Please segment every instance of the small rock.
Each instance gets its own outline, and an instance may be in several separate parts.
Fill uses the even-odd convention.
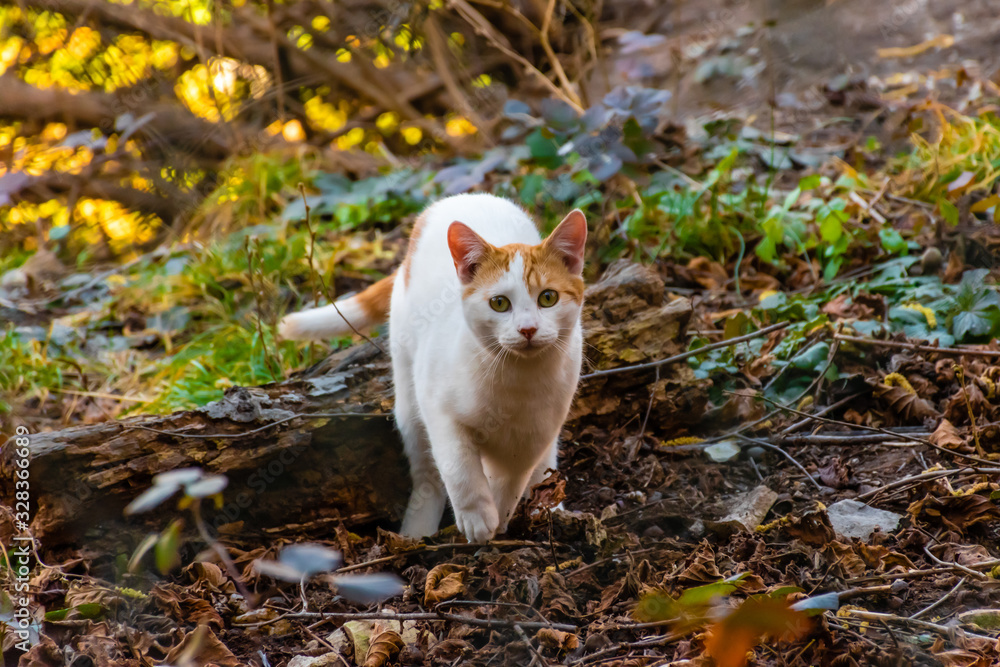
[[[845,499],[831,505],[827,509],[827,513],[833,528],[837,533],[846,537],[868,540],[877,527],[886,532],[895,530],[903,516],[894,513],[874,508],[852,499]]]
[[[636,490],[637,491],[631,491],[625,494],[624,499],[635,503],[640,505],[645,504],[647,496],[644,492]]]
[[[320,656],[312,657],[300,655],[294,657],[287,663],[287,667],[328,667],[336,665],[343,665],[342,659],[339,653],[335,652],[330,652]]]
[[[610,646],[612,642],[606,635],[599,633],[595,633],[588,636],[584,643],[585,651],[589,653],[601,650]]]
[[[738,456],[741,451],[740,446],[731,440],[724,440],[705,448],[704,453],[712,460],[719,463],[729,461]]]
[[[708,522],[707,526],[717,533],[726,534],[741,531],[753,532],[763,520],[778,497],[778,493],[761,484],[749,492],[735,499],[732,511],[725,517],[716,522]]]
[[[664,535],[663,529],[656,525],[652,525],[647,528],[643,533],[643,537],[654,540],[662,538]]]
[[[970,625],[983,630],[995,630],[1000,629],[1000,609],[977,609],[964,612],[958,614],[958,619],[961,624]]]

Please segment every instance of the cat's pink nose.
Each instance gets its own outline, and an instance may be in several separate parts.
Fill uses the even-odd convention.
[[[530,328],[522,328],[518,330],[526,339],[529,343],[531,340],[533,335],[537,332],[537,328],[532,327]]]

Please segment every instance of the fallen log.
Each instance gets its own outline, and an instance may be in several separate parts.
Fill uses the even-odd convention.
[[[367,342],[339,352],[285,381],[257,387],[229,389],[221,400],[199,409],[160,416],[142,416],[30,435],[31,531],[47,547],[87,540],[88,545],[118,540],[133,544],[149,528],[164,528],[173,503],[147,516],[124,518],[122,509],[152,483],[153,475],[192,465],[229,478],[222,508],[208,517],[223,534],[239,535],[241,541],[266,543],[283,534],[331,534],[339,524],[349,527],[399,520],[409,494],[409,475],[398,437],[391,422],[392,392],[389,358]],[[685,298],[668,299],[662,280],[649,268],[622,262],[611,267],[600,282],[588,289],[584,320],[589,371],[664,358],[682,350],[692,304]],[[620,424],[649,412],[649,423],[665,433],[698,421],[707,403],[707,383],[696,381],[689,367],[679,364],[652,372],[625,373],[582,383],[569,426],[591,423]],[[14,448],[6,446],[0,459],[0,477],[11,480]],[[13,484],[0,487],[0,504],[14,507]],[[0,539],[8,540],[14,526],[0,517]]]

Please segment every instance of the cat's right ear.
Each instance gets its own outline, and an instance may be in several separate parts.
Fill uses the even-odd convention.
[[[487,253],[489,244],[469,227],[462,222],[454,221],[448,229],[448,245],[461,283],[468,284],[473,278],[480,263]]]

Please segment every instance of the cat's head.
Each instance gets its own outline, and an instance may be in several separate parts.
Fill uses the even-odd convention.
[[[448,231],[448,243],[463,290],[463,311],[468,325],[485,347],[498,351],[502,349],[520,356],[529,356],[547,349],[559,349],[575,327],[582,307],[584,288],[582,276],[587,229],[586,216],[579,210],[573,210],[548,237],[538,245],[516,244],[493,246],[460,221],[453,222]]]

